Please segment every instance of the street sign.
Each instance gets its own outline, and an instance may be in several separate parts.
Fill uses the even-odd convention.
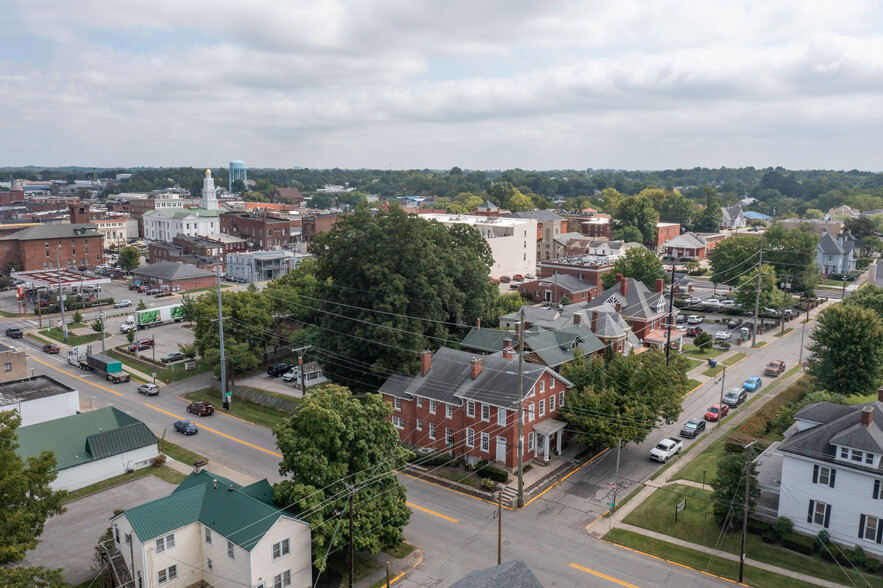
[[[617,488],[616,484],[615,483],[611,483],[611,490],[616,490]]]
[[[607,502],[606,504],[611,508],[615,508],[615,503]]]

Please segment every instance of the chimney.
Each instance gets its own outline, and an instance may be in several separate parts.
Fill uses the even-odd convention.
[[[883,386],[882,386],[877,389],[878,396],[878,400],[879,402],[883,402]]]
[[[872,423],[872,419],[874,408],[870,406],[867,406],[862,409],[861,416],[861,425],[866,428],[870,427]]]
[[[214,479],[213,482],[213,489],[217,490],[217,479]]]
[[[472,380],[476,379],[482,370],[482,360],[479,358],[472,358],[471,363],[471,370],[470,374]]]
[[[506,337],[503,341],[503,346],[504,350],[508,348],[512,348],[513,341],[510,337]]]
[[[522,322],[518,321],[515,324],[515,335],[516,337],[520,337],[521,323]]]
[[[618,313],[616,314],[621,314],[622,308],[622,306],[620,302],[616,302],[615,307],[615,311]]]
[[[476,328],[480,330],[481,326],[481,319],[482,318],[478,317],[476,323]]]
[[[421,353],[420,360],[420,372],[421,376],[425,376],[429,372],[431,368],[431,364],[432,354],[430,350],[425,350]]]
[[[655,279],[655,293],[659,293],[663,292],[664,286],[664,280],[660,278]]]
[[[628,280],[626,277],[625,279],[621,279],[620,284],[620,289],[623,296],[627,296],[628,292]],[[620,278],[622,274],[617,274],[617,277]]]
[[[598,328],[599,311],[596,309],[593,311],[591,323],[591,329],[593,333],[597,332]]]
[[[615,281],[616,283],[620,283],[621,282],[623,278],[623,274],[619,273],[617,273],[615,277]]]
[[[511,345],[511,341],[507,339],[508,340],[504,340],[504,347],[502,351],[502,358],[509,360],[514,359],[515,356],[514,351]]]
[[[581,316],[579,313],[575,313],[573,316],[572,320],[574,325],[580,325],[581,323]]]

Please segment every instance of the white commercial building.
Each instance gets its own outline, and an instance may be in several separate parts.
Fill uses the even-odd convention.
[[[113,244],[120,245],[125,245],[129,240],[138,239],[138,223],[136,219],[127,217],[108,217],[103,219],[93,220],[91,222],[95,227],[96,231],[103,235],[105,247]]]
[[[228,276],[238,279],[243,279],[250,282],[262,282],[277,279],[287,274],[296,264],[299,259],[294,252],[287,250],[263,251],[237,253],[229,253],[226,257],[226,272]]]
[[[144,213],[143,219],[145,236],[148,240],[170,242],[178,235],[197,236],[204,236],[220,232],[220,215],[214,182],[211,176],[211,172],[207,168],[204,182],[201,208],[181,208],[174,206],[164,207],[160,206],[164,202],[156,201],[156,209]],[[165,203],[171,204],[175,200],[170,200]]]
[[[465,224],[475,228],[488,243],[492,252],[493,262],[489,272],[492,277],[508,275],[535,273],[537,264],[537,220],[532,218],[497,218],[469,215],[457,215],[433,213],[419,216],[428,220],[435,220],[449,227],[458,224]]]
[[[21,418],[20,426],[24,427],[69,416],[75,415],[79,409],[79,395],[77,390],[69,387],[45,375],[38,376],[0,383],[0,411],[7,410],[17,410]]]

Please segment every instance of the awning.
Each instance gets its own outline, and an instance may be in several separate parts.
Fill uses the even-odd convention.
[[[566,425],[566,423],[553,419],[547,419],[538,423],[533,426],[533,431],[542,435],[547,436],[555,433],[564,429]]]

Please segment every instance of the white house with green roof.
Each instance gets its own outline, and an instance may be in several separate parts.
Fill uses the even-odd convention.
[[[100,409],[18,428],[16,432],[18,445],[16,452],[23,459],[40,454],[42,450],[53,451],[57,464],[55,470],[59,475],[52,484],[53,489],[75,490],[127,472],[149,466],[158,453],[156,437],[143,422],[112,407]]]
[[[210,171],[207,168],[204,181],[201,208],[184,208],[180,209],[164,208],[157,209],[144,213],[142,220],[144,228],[144,235],[148,240],[155,241],[172,242],[175,237],[180,235],[193,236],[204,236],[220,232],[220,215],[214,182]]]
[[[112,518],[113,540],[133,574],[136,588],[161,586],[171,588],[199,585],[265,588],[309,588],[312,584],[311,534],[309,524],[294,517],[274,505],[271,485],[265,479],[245,487],[204,470],[199,473],[193,473],[168,496],[127,510]]]

